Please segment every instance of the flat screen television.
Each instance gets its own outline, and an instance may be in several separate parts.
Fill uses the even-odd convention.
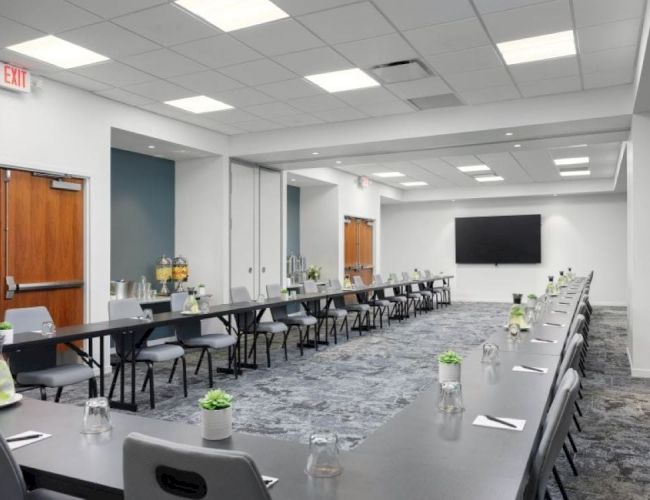
[[[530,215],[483,217],[464,217],[455,219],[456,263],[461,264],[525,264],[541,262],[541,214]]]

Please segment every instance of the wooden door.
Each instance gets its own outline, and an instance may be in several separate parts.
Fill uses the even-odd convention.
[[[0,297],[0,313],[4,318],[4,311],[11,308],[38,306],[47,307],[56,325],[63,326],[84,323],[84,191],[83,180],[67,178],[63,181],[25,171],[0,169],[3,180],[0,201],[0,217],[3,228],[0,247],[0,266],[3,278],[2,293]],[[11,297],[12,282],[16,289]]]
[[[374,265],[373,252],[373,228],[372,221],[366,220],[358,220],[358,241],[359,255],[358,259],[359,269],[359,274],[362,278],[365,284],[370,284],[373,280]]]
[[[350,277],[361,276],[365,284],[370,284],[373,279],[374,262],[373,249],[373,221],[364,219],[346,217],[345,221],[344,244],[345,255],[344,274]]]

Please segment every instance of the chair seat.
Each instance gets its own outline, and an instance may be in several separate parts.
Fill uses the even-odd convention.
[[[16,377],[17,382],[22,385],[27,385],[51,387],[61,387],[85,381],[94,377],[94,373],[92,369],[86,365],[78,364],[67,364],[45,369],[18,373]]]
[[[390,301],[386,299],[378,299],[370,301],[370,305],[374,307],[386,307],[390,305]]]
[[[237,337],[226,334],[209,334],[189,338],[183,340],[183,344],[188,347],[208,347],[216,349],[228,347],[237,343]]]
[[[408,293],[407,296],[409,298],[419,299],[423,296],[419,293]]]
[[[300,326],[311,326],[317,324],[317,320],[314,316],[300,315],[294,316],[288,316],[281,321],[287,325]]]
[[[391,302],[406,302],[407,298],[404,296],[390,296],[392,297],[387,297],[387,301],[388,300]]]
[[[141,349],[136,358],[139,361],[159,362],[172,360],[184,356],[185,353],[182,347],[175,345],[166,344],[164,345],[148,346]]]
[[[287,325],[281,322],[261,322],[257,324],[257,331],[261,333],[283,333],[287,331]]]
[[[425,296],[433,296],[433,292],[428,290],[421,290],[419,293]]]
[[[368,304],[350,304],[345,306],[348,311],[355,312],[365,312],[369,311],[370,307]]]
[[[50,490],[39,488],[40,489],[33,490],[27,493],[25,500],[81,500],[81,497],[75,497],[71,496],[61,493]]]
[[[319,314],[320,317],[327,317],[334,318],[338,319],[346,317],[348,313],[348,311],[344,309],[330,309],[332,308],[325,310],[321,310]]]

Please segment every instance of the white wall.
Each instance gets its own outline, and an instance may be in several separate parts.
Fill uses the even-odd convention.
[[[301,188],[300,203],[300,245],[301,253],[307,260],[307,264],[321,267],[321,278],[330,279],[339,276],[339,267],[338,250],[339,238],[337,237],[339,230],[338,218],[339,214],[337,209],[339,195],[338,186],[323,186],[305,187]]]
[[[593,303],[624,305],[626,300],[626,200],[623,194],[547,198],[484,200],[458,202],[431,202],[382,206],[382,269],[384,274],[409,270],[415,268],[454,274],[454,296],[460,300],[494,301],[509,302],[513,292],[532,293],[543,293],[547,275],[570,266],[579,274],[587,274],[592,268],[595,272],[591,298]],[[542,214],[542,263],[537,265],[455,265],[454,217],[531,214]]]

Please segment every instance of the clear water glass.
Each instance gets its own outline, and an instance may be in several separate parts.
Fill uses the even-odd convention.
[[[112,428],[110,417],[108,398],[103,397],[89,398],[85,404],[83,418],[83,433],[88,434],[96,434],[108,431]]]
[[[153,310],[149,308],[145,308],[147,309],[143,309],[143,319],[146,321],[153,321]]]
[[[52,336],[56,334],[56,327],[53,321],[46,321],[42,323],[42,334],[45,336]]]
[[[438,407],[441,412],[446,413],[457,413],[463,411],[462,386],[460,382],[454,381],[447,381],[440,384],[440,393]]]
[[[508,326],[508,330],[511,339],[516,340],[518,339],[520,332],[520,327],[518,323],[510,323]]]
[[[199,301],[201,313],[206,314],[209,312],[210,308],[208,301],[204,299]]]
[[[483,345],[482,363],[497,365],[500,361],[499,352],[499,346],[491,343],[487,343]]]
[[[310,436],[309,443],[310,454],[308,458],[305,471],[309,476],[323,478],[338,476],[342,471],[339,459],[338,437],[336,433],[332,431],[325,430],[313,432]]]

